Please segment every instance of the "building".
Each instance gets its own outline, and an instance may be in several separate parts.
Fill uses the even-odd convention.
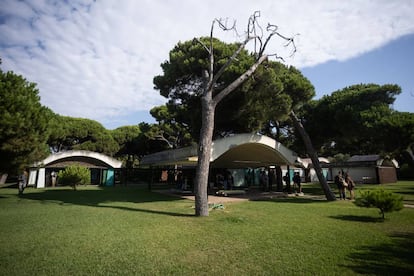
[[[238,134],[215,140],[212,142],[210,166],[211,170],[210,178],[210,185],[215,185],[217,175],[223,175],[223,178],[230,173],[234,187],[243,187],[249,184],[258,185],[259,179],[264,170],[269,174],[271,167],[290,166],[294,166],[297,162],[297,155],[277,141],[267,136],[256,134],[246,134]],[[163,169],[159,178],[163,180],[169,179],[167,170],[182,170],[190,186],[198,159],[197,152],[197,145],[194,146],[164,151],[148,155],[143,157],[140,163],[140,167]],[[280,178],[282,173],[280,169]]]
[[[312,162],[311,158],[298,158],[298,162],[300,165],[300,169],[296,169],[299,171],[301,177],[303,178],[304,182],[319,182],[317,175]],[[330,162],[327,158],[323,157],[318,157],[319,162],[322,168],[322,172],[325,178],[327,178],[329,174],[329,169],[326,165],[330,163]]]
[[[122,162],[108,156],[98,153],[89,151],[77,150],[68,151],[52,154],[45,159],[34,164],[29,173],[29,180],[28,184],[38,188],[42,188],[55,185],[54,181],[54,177],[59,171],[64,169],[68,166],[75,164],[89,168],[91,173],[91,184],[110,186],[114,185],[115,181],[115,175],[122,165]]]
[[[379,155],[354,155],[345,162],[339,163],[333,163],[325,165],[329,168],[330,173],[329,174],[328,179],[333,180],[334,176],[339,172],[337,171],[342,171],[349,174],[354,181],[358,183],[377,184],[389,183],[393,183],[397,182],[397,173],[396,169],[399,167],[398,162],[394,159],[387,158],[383,158]]]

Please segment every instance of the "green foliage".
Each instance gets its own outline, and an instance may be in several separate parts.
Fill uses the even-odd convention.
[[[164,150],[181,146],[187,146],[188,142],[185,141],[191,141],[191,136],[182,129],[181,131],[175,123],[170,124],[164,120],[163,120],[156,124],[150,124],[143,122],[138,125],[139,132],[133,131],[126,133],[127,130],[123,128],[113,130],[112,133],[116,140],[119,141],[121,149],[116,156],[125,160],[148,154]],[[151,110],[152,111],[159,107],[156,107]],[[121,141],[125,138],[124,142]]]
[[[337,153],[339,154],[335,154],[333,157],[329,158],[329,161],[332,162],[338,162],[336,163],[346,162],[351,156],[349,154]]]
[[[168,107],[168,105],[154,107],[150,111],[151,115],[157,120],[158,124],[151,126],[145,134],[148,139],[153,143],[157,140],[160,147],[164,143],[164,147],[173,148],[177,148],[181,147],[188,146],[193,142],[193,140],[186,126],[177,121],[176,115],[180,112],[174,112],[178,108],[182,109],[182,106],[177,105]]]
[[[81,165],[73,165],[66,167],[65,170],[59,172],[58,175],[58,180],[59,184],[72,186],[74,190],[76,190],[76,186],[79,185],[85,185],[90,183],[90,171],[88,168],[80,166]]]
[[[0,212],[0,260],[0,275],[65,275],[69,274],[76,275],[226,275],[230,274],[251,275],[413,275],[414,269],[414,209],[408,208],[392,215],[392,223],[379,223],[368,215],[377,213],[372,209],[365,210],[355,206],[349,201],[329,202],[309,199],[287,198],[270,201],[247,201],[226,203],[225,210],[212,212],[208,218],[201,220],[193,216],[194,202],[158,193],[151,193],[144,187],[132,185],[127,187],[109,188],[90,186],[80,187],[76,194],[68,189],[27,189],[22,197],[18,197],[15,189],[0,188],[1,205]],[[411,196],[414,181],[406,184],[406,193]],[[28,229],[32,229],[37,235],[28,235]],[[78,256],[94,256],[89,258],[82,258]],[[310,233],[324,233],[319,235]]]
[[[192,94],[200,95],[202,88],[202,74],[203,70],[208,70],[209,63],[207,50],[195,39],[184,42],[179,42],[170,52],[169,60],[161,64],[164,74],[154,78],[155,88],[159,90],[161,95],[167,98],[176,99],[186,98],[186,94],[191,98]],[[250,67],[254,59],[247,51],[242,51],[238,57],[238,61],[227,70],[219,82],[219,85],[224,85],[233,80]],[[214,70],[217,71],[237,49],[240,46],[236,43],[227,44],[217,39],[213,39],[213,43],[215,59],[214,62]],[[199,39],[207,45],[210,43],[210,38],[203,37]]]
[[[140,155],[144,154],[143,150],[144,146],[144,142],[142,138],[144,134],[141,130],[141,127],[137,125],[131,126],[123,126],[116,129],[109,131],[115,141],[119,145],[119,149],[115,155],[118,160],[122,160],[123,166],[129,168],[136,167],[140,164],[138,160]]]
[[[384,152],[390,154],[398,160],[401,167],[404,165],[414,169],[414,156],[408,153],[414,148],[414,113],[393,111],[389,116],[385,116],[377,121],[377,136],[379,141],[377,142],[382,148]],[[412,175],[410,179],[414,179]]]
[[[316,148],[322,148],[323,154],[332,155],[342,152],[352,154],[368,154],[389,152],[402,145],[397,140],[400,132],[404,139],[405,148],[408,145],[406,137],[412,137],[412,123],[409,123],[407,118],[402,121],[398,119],[400,117],[399,113],[392,110],[392,105],[395,100],[397,95],[401,93],[401,88],[397,85],[360,84],[347,87],[341,90],[335,91],[330,95],[326,95],[319,100],[315,101],[305,106],[304,120],[303,123],[309,134]],[[392,124],[396,126],[391,128]]]
[[[267,61],[258,67],[254,74],[232,93],[223,99],[217,106],[215,120],[215,137],[227,133],[239,133],[256,131],[273,136],[275,128],[280,128],[279,121],[285,121],[290,110],[299,107],[314,96],[314,87],[295,67],[289,67],[277,62]],[[200,99],[203,88],[202,74],[203,70],[208,70],[208,53],[199,42],[194,39],[176,45],[170,52],[169,60],[162,64],[163,74],[154,78],[155,89],[159,90],[160,94],[168,99],[168,103],[163,107],[157,107],[151,111],[152,116],[159,122],[160,129],[168,138],[176,138],[187,143],[198,140],[201,123],[201,103]],[[234,64],[230,66],[218,81],[213,93],[218,93],[248,69],[255,62],[255,57],[244,50],[240,54]],[[238,47],[237,43],[229,44],[214,38],[213,42],[214,52],[214,70],[217,72]],[[209,44],[209,38],[200,38],[204,43]]]
[[[402,165],[401,165],[398,171],[398,179],[414,179],[414,166],[408,164],[404,164]]]
[[[0,172],[15,173],[24,167],[47,156],[48,150],[46,143],[47,135],[47,128],[48,118],[53,114],[50,110],[41,105],[39,94],[36,84],[28,82],[25,78],[12,72],[3,72],[0,68],[0,162]]]
[[[291,110],[300,109],[304,103],[307,103],[315,94],[314,88],[310,81],[303,76],[300,71],[293,67],[287,67],[281,63],[268,61],[258,68],[255,72],[254,76],[241,87],[246,94],[245,100],[241,105],[241,110],[235,120],[246,127],[242,132],[246,132],[256,131],[274,138],[282,142],[286,145],[290,145],[293,138],[294,140],[292,127],[289,120],[289,114]]]
[[[48,141],[49,146],[53,149],[54,152],[58,152],[64,150],[87,150],[101,153],[112,156],[119,150],[119,146],[111,135],[110,131],[106,129],[99,123],[93,120],[56,115],[53,118],[50,123],[50,133]]]
[[[140,145],[139,144],[139,138],[142,133],[139,126],[125,126],[109,131],[115,141],[119,145],[119,149],[116,154],[117,157],[136,154],[139,150]]]
[[[355,200],[354,204],[360,207],[365,207],[367,208],[374,207],[379,209],[383,220],[386,212],[400,211],[403,207],[403,197],[395,194],[391,192],[383,190],[375,190],[371,191],[369,190],[361,193],[359,197]]]
[[[163,74],[154,78],[155,89],[159,90],[161,95],[165,97],[169,100],[166,106],[170,115],[152,112],[152,116],[156,116],[160,119],[159,115],[167,115],[166,122],[176,129],[185,129],[185,133],[190,133],[193,140],[198,140],[199,133],[201,125],[201,106],[200,97],[203,90],[203,83],[202,74],[204,70],[208,70],[208,54],[206,50],[199,42],[194,39],[183,43],[179,42],[170,52],[169,60],[160,65],[163,70]],[[237,62],[228,68],[217,83],[216,91],[218,91],[234,80],[254,62],[254,57],[249,55],[247,51],[243,51],[239,54]],[[237,43],[227,44],[216,39],[213,40],[214,54],[214,67],[215,73],[222,66],[238,47]],[[233,118],[228,116],[221,116],[218,109],[216,119],[216,129],[220,130],[220,120]],[[240,102],[233,100],[231,110],[234,110],[234,106],[238,106]],[[205,44],[209,44],[209,38],[200,38]],[[168,117],[176,119],[172,122]]]

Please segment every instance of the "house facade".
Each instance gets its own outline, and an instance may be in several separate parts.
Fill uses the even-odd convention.
[[[347,162],[325,164],[325,167],[329,168],[328,180],[333,180],[336,174],[340,171],[344,172],[349,174],[354,181],[358,183],[375,184],[393,183],[397,182],[397,174],[398,162],[394,159],[384,158],[379,155],[355,155],[346,161]]]
[[[89,151],[77,150],[67,151],[52,154],[42,161],[36,163],[30,168],[28,185],[31,185],[37,188],[43,188],[57,185],[58,181],[55,177],[60,170],[64,170],[66,167],[74,164],[89,168],[91,175],[91,184],[110,186],[114,185],[115,181],[115,175],[121,168],[122,162],[111,157],[98,153]]]

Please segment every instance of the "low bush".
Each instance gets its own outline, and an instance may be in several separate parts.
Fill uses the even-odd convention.
[[[58,173],[58,178],[59,184],[64,185],[70,185],[75,191],[77,185],[85,185],[90,183],[90,171],[88,168],[77,165],[72,165],[67,167],[66,168],[66,169]]]
[[[360,207],[365,207],[369,208],[371,207],[375,207],[379,209],[383,220],[386,212],[398,211],[403,208],[403,197],[395,194],[391,192],[382,190],[375,190],[371,191],[365,191],[361,192],[360,196],[355,200],[354,204]]]
[[[406,164],[402,164],[398,172],[398,179],[414,179],[414,166],[412,165]]]

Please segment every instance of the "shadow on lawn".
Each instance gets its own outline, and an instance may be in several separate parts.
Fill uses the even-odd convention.
[[[339,215],[335,216],[330,216],[330,218],[348,221],[367,222],[384,222],[384,220],[380,217],[365,216],[347,215]]]
[[[164,202],[182,200],[182,199],[150,192],[150,191],[144,189],[123,187],[104,187],[99,189],[87,190],[78,189],[76,192],[70,189],[51,189],[39,192],[32,193],[28,192],[19,197],[32,200],[37,200],[46,203],[52,203],[61,205],[70,204],[88,206],[102,208],[108,208],[157,214],[175,216],[195,216],[190,214],[140,208],[139,205],[131,205],[132,207],[112,205],[110,203],[114,203],[124,202],[140,204],[139,203],[163,201]]]
[[[156,210],[147,209],[137,208],[125,207],[121,206],[117,206],[102,205],[96,207],[105,208],[116,209],[128,211],[133,211],[149,213],[154,214],[166,215],[178,217],[193,217],[196,215],[192,214],[188,214],[182,213],[171,212]]]
[[[414,253],[413,249],[414,245],[414,234],[400,233],[395,233],[391,235],[392,241],[391,243],[384,243],[373,246],[364,246],[357,248],[355,253],[352,253],[346,258],[354,264],[349,266],[354,272],[362,274],[379,275],[414,275]]]

